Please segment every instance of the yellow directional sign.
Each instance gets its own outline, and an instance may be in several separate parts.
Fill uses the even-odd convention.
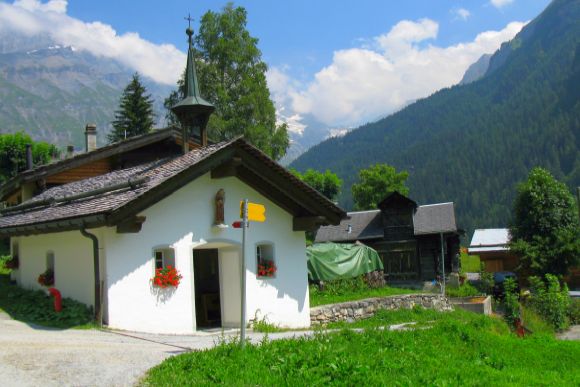
[[[264,205],[248,202],[247,213],[247,220],[249,221],[264,222],[266,219],[265,212],[266,210]],[[243,218],[243,209],[244,203],[242,200],[240,203],[240,217]]]

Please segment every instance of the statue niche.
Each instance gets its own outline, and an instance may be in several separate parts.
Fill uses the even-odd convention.
[[[218,226],[226,224],[225,223],[224,207],[225,201],[225,193],[224,189],[220,189],[216,194],[215,199],[215,218],[214,225]]]

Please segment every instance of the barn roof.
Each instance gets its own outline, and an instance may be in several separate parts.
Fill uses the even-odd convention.
[[[372,211],[352,212],[347,213],[348,218],[341,221],[340,225],[332,225],[320,227],[316,236],[315,242],[324,242],[328,241],[341,242],[354,241],[359,240],[380,239],[384,237],[384,233],[381,215],[381,210],[370,210]],[[414,235],[423,235],[453,232],[458,232],[455,217],[453,203],[440,203],[436,204],[418,206],[413,217]],[[349,234],[349,225],[351,226]]]

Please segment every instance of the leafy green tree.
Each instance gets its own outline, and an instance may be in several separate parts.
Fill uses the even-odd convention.
[[[355,209],[362,210],[376,209],[378,204],[390,193],[396,191],[403,195],[408,195],[409,190],[406,185],[406,181],[408,177],[408,172],[404,171],[397,173],[395,168],[386,164],[376,164],[370,168],[359,170],[359,183],[352,184],[352,193],[355,204]]]
[[[115,113],[115,119],[112,123],[113,127],[113,131],[108,135],[109,142],[114,142],[150,132],[153,127],[154,123],[153,101],[151,95],[147,94],[146,88],[141,83],[139,74],[135,73],[129,83],[124,90],[120,100],[119,109]]]
[[[317,171],[313,169],[309,169],[303,174],[294,169],[290,171],[298,177],[298,178],[318,191],[330,200],[335,201],[339,195],[342,185],[342,180],[334,173],[329,170],[327,170],[323,173]]]
[[[530,173],[527,180],[518,186],[513,212],[513,220],[510,228],[511,238],[511,250],[520,255],[520,267],[540,276],[547,274],[564,275],[568,273],[569,269],[580,264],[580,226],[575,201],[565,184],[558,181],[547,171],[541,168],[533,168]]]
[[[215,105],[216,109],[212,115],[208,124],[208,137],[215,141],[227,140],[240,135],[271,157],[277,160],[284,156],[289,145],[288,131],[286,124],[276,125],[275,106],[271,99],[265,76],[267,65],[261,60],[261,53],[257,46],[258,39],[251,36],[246,28],[247,12],[243,7],[235,7],[230,3],[220,12],[207,11],[201,19],[199,32],[195,38],[196,62],[201,91],[204,97]],[[178,90],[171,93],[164,103],[168,109],[184,97],[183,78],[178,83]],[[178,125],[177,119],[169,111],[166,118],[169,125]]]
[[[2,184],[7,180],[26,169],[26,145],[31,143],[32,149],[33,161],[34,165],[39,165],[48,163],[53,158],[58,157],[59,151],[54,145],[43,142],[34,142],[31,137],[23,132],[19,132],[12,134],[0,134],[0,184]]]

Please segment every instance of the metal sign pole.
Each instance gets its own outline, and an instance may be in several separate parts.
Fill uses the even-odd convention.
[[[442,268],[442,274],[441,291],[443,296],[445,296],[445,261],[444,248],[444,244],[443,233],[440,233],[441,244],[441,248]]]
[[[248,225],[248,199],[244,199],[243,207],[242,230],[242,242],[241,265],[241,323],[240,344],[243,349],[245,345],[246,327],[246,268],[245,261],[246,239],[246,229]]]

